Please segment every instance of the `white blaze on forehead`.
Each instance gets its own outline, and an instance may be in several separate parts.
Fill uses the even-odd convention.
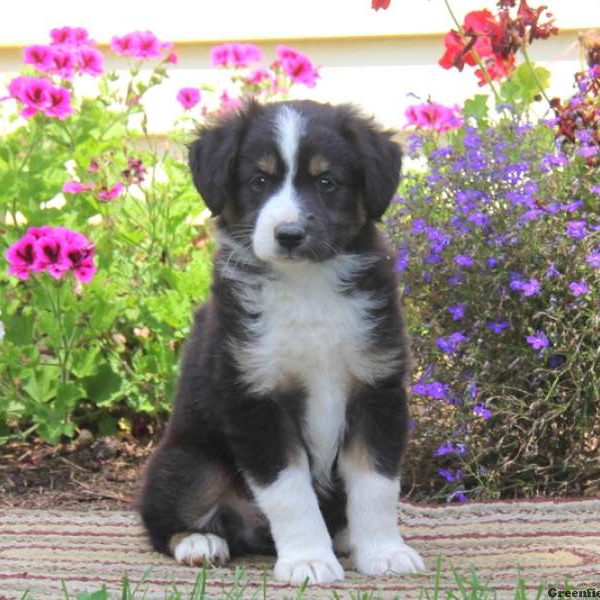
[[[300,140],[304,132],[305,126],[304,118],[297,112],[288,106],[284,106],[278,113],[275,120],[275,125],[277,133],[277,143],[286,167],[287,174],[287,178],[291,179],[295,175],[297,154]]]
[[[261,210],[255,225],[252,241],[255,254],[261,259],[268,260],[277,256],[277,245],[274,232],[277,226],[284,223],[290,223],[298,221],[300,217],[300,212],[293,183],[297,168],[297,157],[299,144],[305,129],[305,121],[303,116],[288,106],[283,106],[275,117],[276,142],[285,166],[285,177],[282,185],[277,191],[265,204]]]

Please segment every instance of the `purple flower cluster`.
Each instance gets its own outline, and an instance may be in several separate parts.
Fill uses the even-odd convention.
[[[468,120],[457,133],[449,133],[445,139],[426,132],[409,136],[407,151],[415,158],[425,155],[428,167],[425,173],[406,174],[402,196],[388,225],[392,238],[399,240],[396,267],[401,276],[410,315],[418,315],[411,328],[419,378],[411,388],[417,404],[428,413],[435,409],[455,416],[455,427],[434,453],[435,460],[444,460],[438,472],[449,488],[448,499],[463,500],[471,493],[463,466],[467,460],[466,435],[502,423],[502,413],[496,405],[502,394],[522,393],[524,399],[533,398],[547,380],[526,370],[548,368],[560,374],[569,363],[568,323],[579,313],[589,315],[600,291],[600,218],[597,208],[600,183],[579,182],[583,157],[565,151],[553,142],[553,121],[519,127],[516,118],[491,126],[472,127]]]

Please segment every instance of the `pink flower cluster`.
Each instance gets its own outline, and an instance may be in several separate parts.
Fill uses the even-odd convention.
[[[458,106],[450,107],[431,102],[409,106],[404,112],[409,124],[424,129],[432,129],[439,132],[446,132],[461,127],[463,123],[463,119]]]
[[[118,182],[109,187],[103,186],[97,192],[96,197],[102,202],[109,202],[122,194],[124,187],[123,183]],[[96,184],[92,182],[88,182],[84,183],[76,181],[68,181],[63,184],[62,193],[77,194],[96,190]]]
[[[294,83],[300,83],[312,88],[315,87],[317,78],[319,77],[318,68],[315,68],[309,58],[303,54],[290,47],[279,45],[277,48],[277,59],[273,65],[275,67],[281,67]]]
[[[263,56],[260,48],[253,44],[249,43],[230,42],[216,46],[211,51],[211,62],[212,66],[217,66],[239,68],[247,68],[250,64],[262,60]]]
[[[76,72],[99,77],[104,71],[104,65],[102,53],[95,46],[95,42],[89,39],[87,29],[64,27],[59,29],[52,29],[51,34],[52,43],[48,45],[34,45],[24,48],[24,62],[31,65],[37,70],[45,73],[57,75],[63,79],[72,79]]]
[[[123,56],[129,56],[137,60],[142,60],[158,58],[165,60],[167,62],[175,64],[178,60],[177,54],[173,50],[173,44],[169,42],[161,42],[156,35],[149,31],[135,31],[126,34],[120,37],[114,36],[111,41],[111,48],[117,54]]]
[[[48,116],[63,120],[74,112],[71,103],[71,95],[68,89],[58,86],[54,86],[49,79],[27,76],[19,76],[12,80],[8,87],[9,95],[26,106],[21,112],[21,116],[29,118],[41,111]]]
[[[67,272],[72,271],[75,277],[84,283],[90,283],[96,271],[94,260],[95,246],[87,237],[80,233],[63,227],[42,226],[29,228],[25,235],[7,249],[6,256],[9,263],[8,273],[24,280],[29,278],[30,273],[46,272],[56,279],[61,279]]]

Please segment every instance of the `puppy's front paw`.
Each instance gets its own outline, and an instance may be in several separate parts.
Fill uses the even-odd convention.
[[[378,544],[372,542],[356,548],[353,557],[357,570],[367,575],[398,574],[410,574],[426,570],[422,557],[399,538]]]
[[[278,559],[275,565],[274,572],[275,579],[293,584],[301,584],[307,579],[310,584],[325,584],[344,579],[344,572],[342,566],[332,553],[331,556],[326,558],[312,559],[287,559],[284,557]]]
[[[228,545],[225,539],[213,534],[187,533],[189,534],[178,534],[172,537],[170,544],[174,558],[180,563],[191,566],[196,565],[223,563],[227,562],[230,556]]]

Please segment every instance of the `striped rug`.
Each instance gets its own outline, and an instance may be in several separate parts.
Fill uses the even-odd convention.
[[[474,566],[481,581],[498,591],[498,598],[513,598],[518,579],[523,577],[529,589],[544,585],[543,597],[547,597],[545,588],[553,584],[560,588],[567,580],[572,589],[596,588],[600,595],[600,500],[584,499],[573,501],[496,502],[438,506],[402,504],[400,519],[403,535],[425,558],[430,573],[421,576],[367,578],[353,571],[345,560],[346,580],[333,585],[307,589],[302,598],[342,598],[359,598],[358,591],[373,591],[371,599],[418,598],[421,590],[434,588],[433,572],[439,554],[443,557],[443,574],[441,584],[444,589],[456,589],[452,567],[470,579],[470,569]],[[0,600],[20,598],[27,589],[35,600],[64,599],[62,580],[73,597],[79,592],[98,590],[104,583],[109,590],[118,591],[125,571],[133,583],[143,580],[140,597],[165,599],[170,586],[175,585],[185,599],[191,590],[199,569],[182,566],[150,550],[135,512],[83,512],[4,510],[0,514]],[[270,581],[273,558],[255,557],[233,562],[225,568],[210,568],[206,583],[206,598],[299,598],[296,588]]]

